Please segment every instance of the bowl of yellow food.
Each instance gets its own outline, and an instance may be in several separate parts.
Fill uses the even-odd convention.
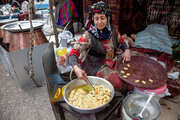
[[[88,76],[88,78],[93,85],[95,89],[95,92],[92,87],[83,80],[75,79],[68,83],[64,89],[63,93],[63,97],[66,103],[72,107],[75,111],[86,114],[90,114],[98,112],[104,109],[114,97],[114,88],[110,82],[109,82],[105,79],[98,77],[92,76]]]

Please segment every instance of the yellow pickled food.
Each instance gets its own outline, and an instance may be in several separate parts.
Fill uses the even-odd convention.
[[[136,83],[140,82],[140,80],[135,80],[135,84]]]
[[[123,75],[123,78],[127,78],[127,76],[125,75]]]
[[[124,67],[124,70],[128,70],[128,68],[126,67]]]
[[[130,76],[130,73],[126,73],[126,76]]]
[[[151,79],[148,80],[151,82],[153,82],[153,80]]]
[[[141,82],[144,84],[146,84],[146,82],[144,81]]]
[[[96,91],[92,90],[88,92],[83,88],[86,86],[82,85],[81,86],[75,87],[70,93],[67,99],[69,103],[77,107],[85,109],[90,108],[95,108],[100,106],[104,104],[110,100],[111,96],[111,90],[107,88],[106,88],[102,85],[93,85],[95,89],[95,90]]]

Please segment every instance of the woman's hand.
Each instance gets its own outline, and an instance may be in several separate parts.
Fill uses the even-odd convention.
[[[87,82],[83,76],[83,74],[86,78],[87,76],[87,75],[84,70],[81,69],[77,66],[79,65],[74,65],[73,67],[74,71],[76,74],[78,78],[78,79],[82,79],[86,82]]]
[[[126,61],[130,61],[131,59],[130,50],[128,49],[126,49],[124,53],[122,55],[122,63],[124,63]]]

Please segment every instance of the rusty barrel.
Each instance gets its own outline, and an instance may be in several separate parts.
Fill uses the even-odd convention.
[[[20,21],[16,22],[7,24],[4,26],[3,27],[4,30],[10,32],[11,36],[10,38],[10,42],[9,51],[14,51],[26,48],[29,48],[31,45],[31,41],[30,34],[31,36],[30,29],[30,22],[28,21]],[[42,31],[42,27],[44,24],[43,22],[34,20],[32,21],[33,25],[34,32],[34,36],[33,43],[34,41],[34,46],[46,43],[48,43],[48,41],[45,36],[43,32]]]
[[[3,39],[3,31],[4,30],[0,29],[0,39]],[[1,24],[0,27],[2,26]]]
[[[30,47],[31,44],[30,35],[32,33],[28,32],[22,32],[24,33],[20,32],[22,33],[12,33],[10,44],[9,49],[9,51],[13,51],[26,48]],[[34,39],[33,43],[34,41],[34,46],[39,45],[44,43],[48,43],[48,42],[44,34],[41,29],[36,29],[38,30],[34,30]]]
[[[11,35],[12,34],[8,31],[2,30],[3,43],[10,43]]]
[[[4,26],[3,25],[17,21],[18,21],[18,18],[14,18],[10,19],[0,19],[0,27]],[[3,39],[3,43],[9,43],[9,41],[7,41],[7,38],[4,42],[4,34],[6,37],[11,35],[10,34],[9,32],[5,32],[1,27],[0,32],[0,39]],[[7,34],[7,35],[6,36],[6,34]]]

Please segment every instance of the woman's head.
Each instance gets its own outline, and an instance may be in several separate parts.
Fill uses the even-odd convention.
[[[93,16],[94,25],[100,30],[104,29],[106,27],[107,23],[107,18],[105,14],[101,14],[95,13]]]
[[[88,29],[90,29],[88,28],[92,25],[90,24],[94,24],[97,28],[101,30],[107,26],[107,23],[110,27],[111,19],[111,12],[107,4],[101,1],[102,2],[98,2],[92,5],[94,6],[90,7],[89,11],[89,15],[87,23],[85,27]]]

